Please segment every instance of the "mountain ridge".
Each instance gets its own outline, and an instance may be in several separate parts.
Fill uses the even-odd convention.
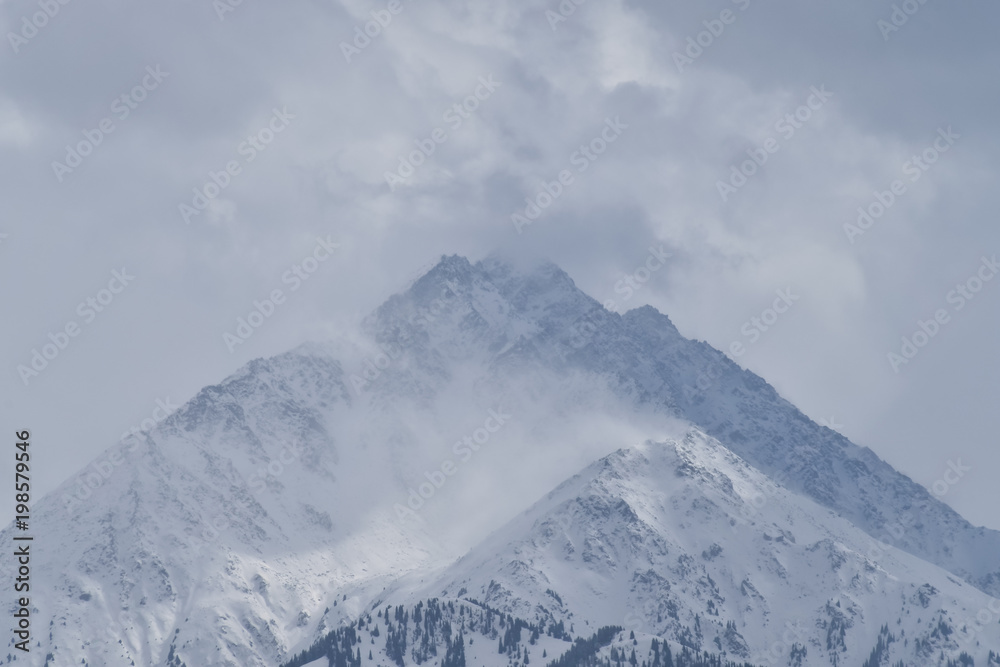
[[[72,479],[38,502],[35,519],[63,549],[40,556],[36,613],[49,608],[53,664],[165,664],[170,653],[226,665],[272,664],[336,625],[356,617],[396,582],[444,571],[452,560],[571,473],[621,447],[688,424],[704,430],[753,468],[842,515],[873,535],[943,566],[989,592],[998,587],[998,532],[975,528],[869,451],[810,421],[765,382],[704,343],[685,339],[667,317],[648,307],[613,314],[583,292],[553,263],[525,269],[493,256],[476,263],[451,255],[372,312],[361,326],[371,340],[305,344],[273,358],[253,360],[218,384],[207,387],[144,436],[137,446],[117,445],[122,461],[79,507],[66,507]],[[450,443],[474,431],[497,406],[507,406],[514,418],[426,503],[414,525],[400,523],[390,508],[426,479],[422,473],[452,456]],[[713,363],[722,369],[710,387],[698,388],[697,376]],[[504,497],[499,509],[487,506],[514,479],[521,495]],[[878,557],[892,548],[873,540],[867,548]],[[12,529],[0,532],[0,548],[11,548]],[[916,516],[899,532],[894,527],[906,515]],[[108,637],[108,645],[91,642],[90,637]]]
[[[649,404],[699,425],[768,474],[783,474],[806,495],[849,516],[877,538],[897,544],[955,572],[987,592],[1000,596],[1000,531],[974,527],[923,488],[881,460],[869,449],[856,446],[848,438],[812,421],[781,396],[762,378],[743,368],[706,343],[684,338],[667,316],[646,305],[618,316],[578,290],[572,280],[551,262],[545,262],[526,279],[506,280],[513,272],[494,255],[474,265],[453,256],[447,257],[418,281],[421,291],[412,295],[417,304],[426,293],[445,287],[444,279],[456,273],[468,277],[482,270],[482,277],[500,276],[492,291],[515,304],[528,293],[543,304],[551,302],[539,288],[540,277],[552,274],[563,291],[558,302],[574,304],[521,326],[531,333],[530,337],[514,328],[511,334],[488,341],[512,361],[527,367],[554,357],[600,375],[625,375],[617,389],[642,404]],[[737,405],[705,401],[706,391],[698,389],[698,375],[708,368],[721,369],[709,390],[711,394],[735,396]],[[384,332],[400,325],[392,313],[378,309],[373,316],[374,330]],[[977,546],[956,554],[942,545],[949,542],[961,545],[960,533]],[[943,533],[923,542],[921,532],[932,520]],[[791,426],[791,433],[780,432],[773,423]],[[783,419],[772,420],[768,417],[776,411],[784,412]],[[974,555],[995,554],[988,562]]]

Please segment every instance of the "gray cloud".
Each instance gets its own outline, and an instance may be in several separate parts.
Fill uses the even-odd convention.
[[[815,418],[835,418],[846,433],[929,487],[957,456],[976,468],[944,498],[973,521],[1000,527],[990,511],[1000,500],[986,473],[998,467],[994,336],[1000,285],[990,283],[896,375],[885,358],[947,299],[947,294],[1000,248],[990,194],[995,175],[998,47],[990,34],[998,9],[982,1],[959,5],[929,1],[886,41],[875,22],[891,14],[892,2],[823,4],[716,2],[706,5],[585,2],[553,30],[545,14],[559,3],[411,2],[348,63],[340,46],[386,2],[294,2],[269,5],[247,0],[220,19],[210,2],[151,6],[69,2],[15,53],[8,38],[0,59],[0,180],[5,208],[0,245],[5,372],[0,391],[6,430],[33,428],[47,453],[38,466],[39,489],[50,489],[152,413],[159,397],[179,402],[248,361],[345,329],[444,252],[480,257],[493,249],[550,256],[599,301],[616,298],[615,283],[644,261],[649,246],[664,244],[674,256],[624,307],[650,303],[668,313],[683,333],[727,350],[748,318],[761,314],[778,288],[792,287],[802,299],[739,358]],[[231,354],[222,339],[326,234],[344,245],[253,337]],[[948,125],[962,136],[864,235],[849,244],[843,228],[881,191]],[[97,294],[123,265],[137,278],[25,387],[16,369],[77,315],[77,304]],[[629,126],[521,235],[509,217],[571,164],[573,154],[615,116]],[[725,203],[715,184],[777,131],[774,125],[824,84],[834,95]],[[186,225],[177,209],[233,159],[242,168],[208,208]],[[116,127],[60,184],[51,166],[109,116]],[[726,8],[737,18],[681,73],[673,56]],[[438,127],[448,138],[393,192],[384,177]],[[111,107],[158,64],[170,75],[122,120]],[[443,115],[491,74],[502,84],[454,129]],[[266,127],[276,107],[296,117],[250,162],[240,144]],[[39,5],[21,0],[0,5],[2,32],[17,32]]]

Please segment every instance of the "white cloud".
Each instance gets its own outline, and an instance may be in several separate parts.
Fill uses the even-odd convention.
[[[776,288],[794,284],[809,296],[787,328],[750,355],[755,368],[818,416],[835,411],[851,434],[921,480],[951,455],[939,439],[919,436],[932,411],[898,408],[880,417],[870,406],[925,404],[932,385],[948,382],[956,405],[997,389],[979,387],[969,397],[950,370],[993,358],[997,295],[984,295],[977,315],[948,331],[905,378],[886,378],[884,354],[971,261],[1000,247],[992,196],[998,140],[992,79],[1000,56],[987,17],[970,24],[957,11],[929,8],[887,46],[874,28],[874,10],[860,1],[812,10],[807,20],[795,2],[754,3],[682,74],[671,55],[726,5],[585,2],[553,32],[545,15],[557,2],[404,2],[405,9],[348,65],[339,46],[380,2],[245,4],[220,22],[208,6],[186,3],[123,10],[109,1],[71,7],[17,55],[0,59],[5,101],[0,104],[0,194],[6,204],[0,280],[6,285],[1,333],[11,369],[79,299],[80,286],[125,261],[147,269],[126,314],[141,325],[107,325],[27,394],[11,372],[0,387],[4,413],[51,427],[54,441],[79,443],[46,473],[49,487],[112,441],[157,395],[181,396],[218,380],[250,357],[280,352],[307,335],[370,310],[418,267],[444,253],[483,254],[498,247],[551,256],[598,299],[657,242],[676,249],[674,263],[628,305],[648,301],[667,311],[685,333],[724,346]],[[217,338],[231,318],[302,253],[302,239],[332,232],[350,248],[269,332],[230,356]],[[49,165],[71,136],[107,113],[106,106],[149,63],[161,63],[172,75],[66,184],[55,183]],[[852,247],[841,226],[947,123],[964,133],[960,143]],[[293,125],[251,163],[199,221],[184,226],[176,207],[282,104],[297,114]],[[630,127],[531,228],[518,237],[508,216],[615,115]],[[715,185],[735,161],[774,133],[774,123],[824,83],[835,94],[729,202],[721,202]],[[400,154],[443,124],[442,113],[491,73],[503,85],[435,151],[406,186],[391,194],[383,176]],[[978,443],[981,465],[1000,464],[982,436],[996,431],[996,416],[980,410],[955,426],[956,438]],[[972,512],[998,497],[986,481],[970,480],[960,508]],[[5,3],[0,18],[13,26],[25,5]],[[77,408],[73,397],[96,393],[102,405]],[[936,39],[921,39],[920,23],[934,21]],[[933,355],[949,359],[949,368],[938,370]]]

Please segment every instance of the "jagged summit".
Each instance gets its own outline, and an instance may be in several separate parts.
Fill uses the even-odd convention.
[[[779,395],[764,379],[742,368],[706,343],[684,338],[666,315],[647,305],[620,315],[608,311],[578,288],[569,276],[553,263],[543,259],[517,261],[495,253],[473,264],[460,255],[445,256],[405,292],[392,297],[366,320],[365,329],[385,349],[398,349],[404,362],[390,365],[383,374],[381,388],[395,396],[416,390],[426,397],[443,391],[455,377],[455,363],[476,365],[490,382],[486,384],[512,391],[513,381],[528,369],[583,373],[606,385],[625,403],[694,423],[765,473],[782,477],[794,489],[846,517],[874,537],[884,539],[949,570],[991,594],[1000,594],[1000,532],[972,527],[955,512],[869,451],[811,420]],[[901,526],[909,527],[898,537],[889,537]],[[485,391],[481,401],[492,400]]]
[[[810,420],[758,376],[742,368],[706,343],[685,339],[665,315],[646,305],[619,317],[576,288],[571,279],[551,263],[535,262],[520,268],[494,255],[473,265],[459,257],[447,257],[424,278],[446,274],[460,277],[450,287],[442,280],[436,284],[440,295],[407,292],[390,308],[377,310],[375,331],[384,341],[396,325],[422,344],[414,347],[422,357],[479,358],[499,384],[504,374],[541,366],[587,373],[608,383],[622,400],[693,422],[764,472],[788,479],[791,487],[855,522],[872,536],[888,540],[959,575],[990,593],[1000,594],[1000,555],[985,559],[982,554],[1000,554],[1000,533],[974,528],[924,489],[880,460],[873,452]],[[421,319],[436,298],[445,315]],[[417,317],[420,326],[407,325],[400,311]],[[900,526],[910,526],[898,537],[886,538]],[[435,367],[438,372],[447,375],[446,364]],[[948,548],[949,543],[967,544],[962,548]]]
[[[854,656],[882,625],[907,615],[907,633],[923,633],[933,617],[954,631],[983,607],[983,593],[1000,594],[1000,532],[976,528],[872,453],[810,420],[761,379],[705,343],[684,338],[666,316],[647,306],[621,314],[607,311],[551,262],[513,262],[495,254],[475,263],[453,254],[374,310],[356,338],[306,345],[268,359],[254,360],[224,380],[203,390],[144,436],[116,445],[33,507],[39,542],[60,545],[35,555],[37,623],[51,626],[50,665],[117,664],[159,665],[178,655],[188,664],[275,665],[394,591],[403,597],[418,589],[430,597],[463,587],[535,619],[540,605],[554,618],[595,623],[604,622],[603,610],[634,610],[636,625],[672,641],[698,636],[728,652],[777,640],[785,623],[800,616],[856,639],[842,651]],[[777,481],[779,488],[756,521],[738,522],[747,491]],[[982,647],[997,649],[993,633],[974,632]],[[10,526],[0,534],[0,549],[13,550]],[[954,646],[926,638],[938,655]],[[798,594],[817,604],[791,604]]]
[[[634,326],[637,330],[660,331],[663,336],[664,342],[668,342],[672,339],[680,338],[680,334],[667,314],[662,313],[652,306],[648,305],[643,305],[626,312],[623,316],[624,323],[626,327]]]
[[[557,307],[561,305],[584,305],[589,308],[600,304],[579,290],[569,276],[551,261],[516,262],[499,254],[492,254],[473,264],[460,255],[444,255],[439,262],[416,280],[405,292],[395,295],[375,311],[369,319],[389,316],[403,301],[418,309],[428,307],[444,293],[448,297],[457,297],[474,302],[477,297],[481,299],[490,294],[501,296],[522,316],[534,312],[538,315],[546,315],[547,307]]]

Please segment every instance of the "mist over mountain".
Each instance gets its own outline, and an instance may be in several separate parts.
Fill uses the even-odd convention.
[[[876,651],[879,664],[947,664],[964,653],[983,666],[1000,647],[1000,533],[974,526],[872,453],[803,415],[764,381],[704,342],[686,339],[665,315],[648,306],[618,314],[583,293],[557,265],[492,256],[476,263],[451,255],[370,314],[356,335],[305,345],[270,359],[255,360],[230,377],[203,390],[140,439],[120,443],[33,507],[39,542],[61,545],[38,553],[34,613],[47,631],[37,633],[46,665],[276,665],[306,651],[347,664],[524,665],[554,660],[604,627],[611,627],[586,660],[629,661],[630,645],[651,665],[660,645],[691,660],[739,660],[755,664],[860,665]],[[10,526],[0,536],[0,548],[13,550]]]

